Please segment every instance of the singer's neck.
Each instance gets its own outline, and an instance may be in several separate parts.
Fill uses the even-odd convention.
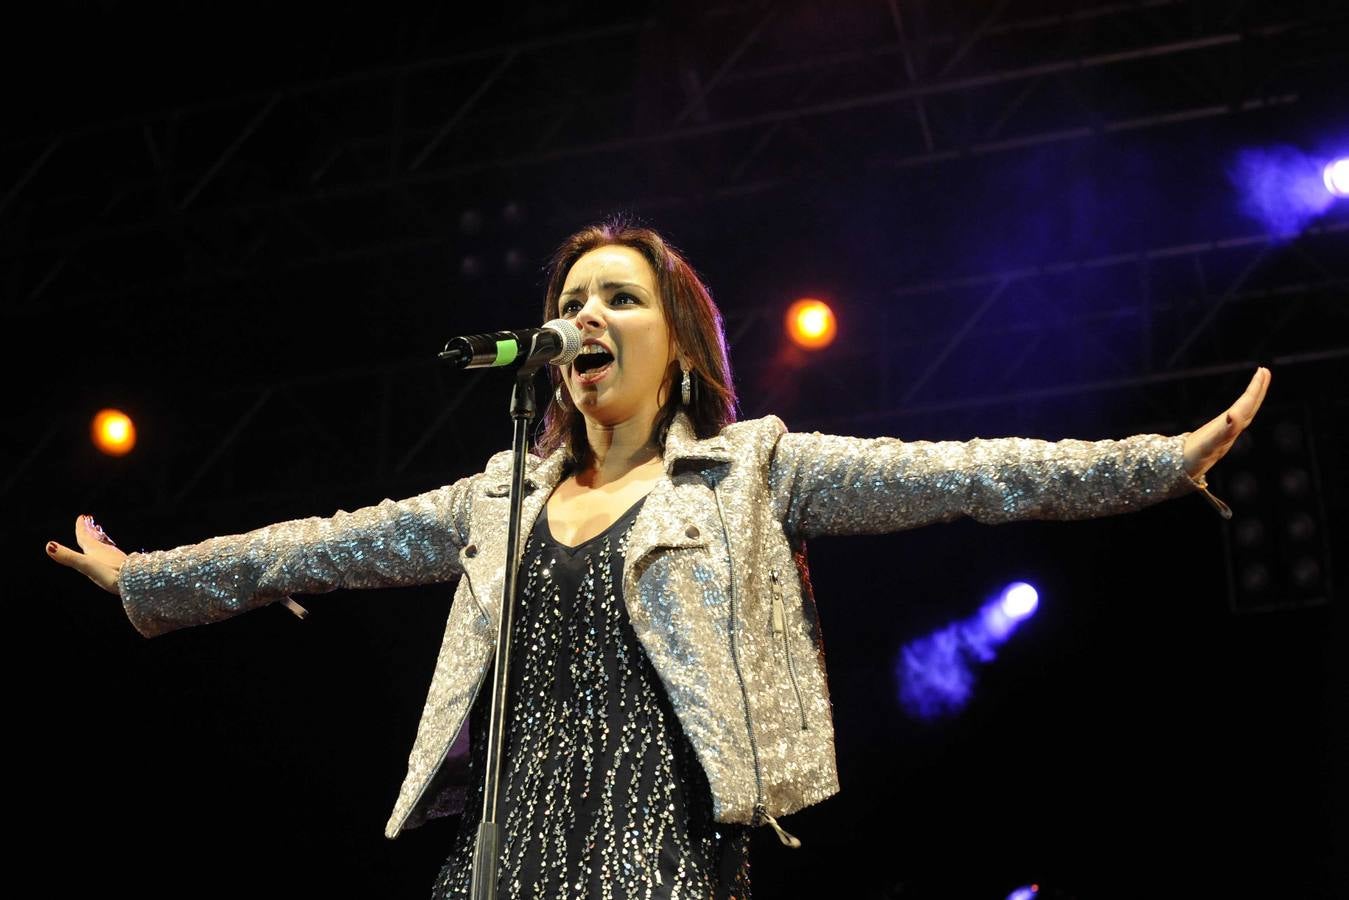
[[[589,488],[600,488],[623,479],[639,468],[659,466],[662,461],[661,454],[653,433],[653,422],[643,421],[644,416],[608,427],[587,421],[587,437],[591,452],[590,464],[583,470],[576,473],[578,483]]]

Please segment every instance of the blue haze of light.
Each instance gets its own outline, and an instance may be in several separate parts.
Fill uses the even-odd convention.
[[[901,650],[895,672],[901,705],[910,716],[927,720],[952,715],[964,707],[972,694],[975,682],[974,665],[992,661],[996,656],[996,648],[1010,638],[1019,620],[1006,612],[1004,595],[969,617],[909,643]],[[1023,617],[1031,613],[1033,609],[1024,612]]]
[[[1335,198],[1326,190],[1323,180],[1324,160],[1316,159],[1291,146],[1282,145],[1264,148],[1252,148],[1239,151],[1227,173],[1241,196],[1241,208],[1244,213],[1263,225],[1272,235],[1284,239],[1293,238],[1334,202]]]

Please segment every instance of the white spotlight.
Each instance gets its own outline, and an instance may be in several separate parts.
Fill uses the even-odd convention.
[[[1323,171],[1323,181],[1327,190],[1333,195],[1340,197],[1349,196],[1349,158],[1340,158],[1326,165]]]

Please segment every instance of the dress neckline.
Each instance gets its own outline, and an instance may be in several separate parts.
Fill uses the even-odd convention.
[[[649,493],[649,491],[629,507],[605,529],[601,532],[575,546],[564,544],[553,535],[548,514],[548,503],[544,504],[542,512],[542,531],[545,538],[556,547],[572,555],[606,536],[627,519],[642,505]]]

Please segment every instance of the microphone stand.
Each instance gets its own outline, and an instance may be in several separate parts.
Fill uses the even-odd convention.
[[[477,830],[470,896],[474,900],[495,900],[497,894],[501,836],[501,826],[499,822],[501,765],[509,683],[509,662],[521,540],[521,522],[529,425],[536,415],[534,374],[545,362],[540,359],[533,363],[527,362],[517,370],[511,398],[510,412],[513,422],[513,465],[511,485],[506,574],[496,649],[492,700],[486,761],[482,820]],[[535,334],[525,360],[535,359],[538,338]]]

